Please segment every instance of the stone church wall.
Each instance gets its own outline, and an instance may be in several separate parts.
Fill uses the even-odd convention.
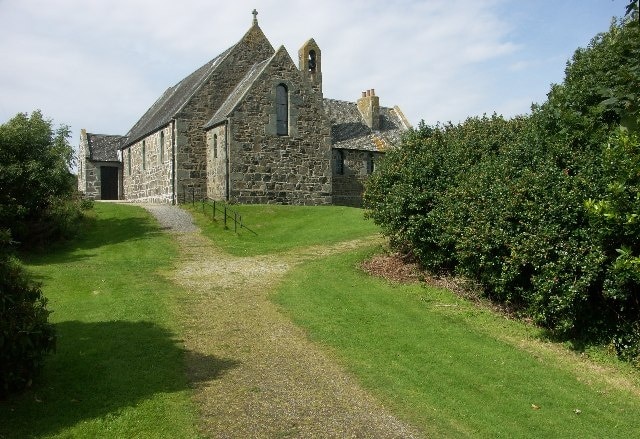
[[[100,190],[99,171],[92,162],[88,160],[89,152],[88,140],[86,130],[81,130],[78,158],[79,156],[78,171],[78,190],[87,197],[93,199],[99,198]]]
[[[189,191],[195,191],[201,195],[208,193],[207,180],[207,138],[203,127],[231,93],[235,87],[255,63],[272,56],[274,52],[270,44],[258,26],[251,29],[226,57],[216,71],[190,100],[181,111],[178,117],[178,131],[177,164],[176,177],[178,200],[182,202],[181,198],[185,188]]]
[[[314,205],[331,203],[331,164],[330,127],[321,104],[320,96],[304,83],[298,70],[287,53],[281,49],[232,115],[230,128],[230,200],[245,203]],[[289,135],[277,135],[275,126],[276,118],[276,88],[280,83],[287,86],[289,101]]]
[[[123,164],[122,175],[123,187],[126,199],[144,202],[172,203],[171,167],[172,161],[172,133],[171,126],[169,125],[127,148],[122,153]]]
[[[364,185],[369,176],[375,168],[375,163],[383,154],[381,153],[355,150],[341,149],[335,149],[332,154],[333,172],[333,204],[357,207],[362,207],[362,197],[364,190]],[[342,161],[342,166],[338,163]]]
[[[206,137],[207,147],[207,197],[216,200],[222,200],[226,199],[226,165],[227,161],[226,140],[226,132],[225,125],[221,125],[207,131]]]

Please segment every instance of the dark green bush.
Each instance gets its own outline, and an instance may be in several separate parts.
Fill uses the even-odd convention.
[[[41,244],[67,236],[76,215],[72,210],[81,211],[79,202],[70,202],[74,198],[76,180],[70,170],[73,160],[73,149],[68,142],[69,130],[65,125],[54,130],[51,120],[46,120],[38,110],[30,115],[20,113],[5,124],[0,125],[0,228],[10,230],[14,240],[24,245]]]
[[[597,36],[587,49],[579,49],[567,67],[564,84],[553,86],[544,105],[534,106],[531,116],[505,120],[498,116],[469,119],[461,124],[429,127],[423,124],[407,136],[401,148],[389,152],[366,186],[365,207],[397,249],[413,253],[427,269],[460,273],[480,283],[489,297],[508,304],[559,335],[601,343],[613,343],[622,358],[637,359],[640,348],[640,154],[637,138],[618,128],[621,124],[633,129],[638,118],[638,86],[640,79],[639,31],[637,23],[614,23],[608,33]]]
[[[4,398],[8,393],[21,390],[30,386],[33,379],[42,366],[45,355],[53,350],[55,346],[55,335],[53,327],[47,321],[49,313],[46,307],[47,302],[37,284],[33,283],[16,260],[9,255],[8,248],[10,234],[3,230],[0,234],[0,399]]]

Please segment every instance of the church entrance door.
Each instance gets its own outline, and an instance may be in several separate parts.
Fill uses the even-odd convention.
[[[118,167],[103,166],[100,168],[101,188],[101,200],[118,200]]]

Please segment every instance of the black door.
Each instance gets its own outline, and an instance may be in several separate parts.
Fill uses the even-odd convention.
[[[118,168],[114,167],[102,166],[100,178],[101,178],[101,200],[118,200]]]

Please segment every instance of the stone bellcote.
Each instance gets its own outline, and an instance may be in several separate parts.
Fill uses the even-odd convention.
[[[321,51],[314,39],[310,39],[299,49],[299,69],[302,76],[305,81],[310,84],[313,89],[321,95],[322,95],[322,70]]]
[[[380,130],[380,120],[379,97],[375,95],[375,90],[373,89],[362,92],[362,96],[357,102],[357,106],[365,122],[369,128],[375,131]]]

